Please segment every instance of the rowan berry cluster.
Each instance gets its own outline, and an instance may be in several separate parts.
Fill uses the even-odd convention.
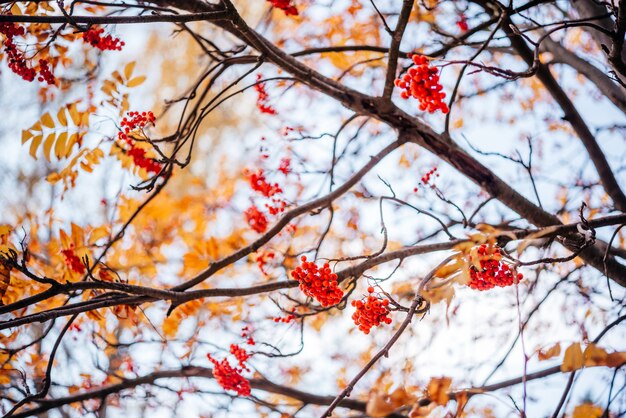
[[[277,317],[273,318],[274,322],[277,323],[288,323],[292,322],[295,318],[295,315],[291,314],[287,315],[289,316],[283,317]]]
[[[247,326],[246,326],[242,329],[241,336],[242,338],[246,339],[246,344],[251,345],[255,345],[256,343],[252,336],[251,335],[251,331],[249,327]]]
[[[90,27],[87,31],[83,33],[83,41],[89,44],[94,47],[103,51],[108,50],[116,50],[120,51],[125,44],[124,42],[117,38],[115,38],[109,34],[103,36],[104,30],[103,28],[95,27]]]
[[[7,57],[8,65],[11,70],[25,80],[31,82],[36,78],[41,82],[45,81],[48,84],[55,84],[56,80],[50,68],[47,60],[39,59],[39,77],[37,77],[37,71],[33,68],[29,67],[26,57],[17,47],[14,41],[14,36],[22,36],[26,34],[25,28],[14,23],[5,22],[0,24],[0,33],[6,37],[3,43],[4,51]]]
[[[248,380],[240,374],[244,371],[250,371],[246,363],[252,355],[238,344],[231,344],[230,348],[230,352],[237,361],[240,367],[232,367],[226,357],[219,362],[208,353],[207,358],[214,364],[213,374],[218,384],[226,390],[230,390],[234,391],[240,396],[249,396],[251,391],[250,384]],[[246,344],[251,345],[255,345],[255,341],[250,334],[250,330],[247,326],[242,329],[241,336],[246,340]]]
[[[121,122],[122,129],[123,127],[126,134],[127,134],[137,129],[141,129],[145,127],[149,124],[154,124],[156,118],[152,111],[142,112],[132,111],[127,113],[127,117],[124,117]]]
[[[438,69],[433,66],[429,66],[427,57],[420,55],[412,55],[412,59],[415,65],[410,68],[404,76],[395,80],[395,85],[400,88],[404,89],[401,93],[401,97],[404,99],[411,97],[418,99],[420,103],[419,110],[433,113],[438,110],[445,114],[449,111],[447,104],[443,100],[446,95],[442,90],[443,88],[439,81]]]
[[[271,184],[267,180],[262,169],[260,169],[256,172],[249,173],[249,182],[252,189],[260,193],[265,197],[269,198],[282,191],[281,187],[276,183]]]
[[[315,298],[323,307],[332,306],[340,302],[343,296],[343,291],[339,288],[337,280],[337,275],[332,272],[328,263],[325,263],[321,269],[313,262],[307,262],[306,256],[301,256],[301,265],[291,272],[291,276],[300,283],[300,288],[306,296]]]
[[[437,176],[438,178],[439,174],[437,172],[436,174],[437,168],[438,167],[435,167],[430,170],[421,178],[421,182],[425,185],[429,185],[428,184],[432,176]]]
[[[296,312],[296,308],[295,307],[291,309],[291,314],[288,315],[284,317],[278,316],[273,318],[274,323],[289,323],[296,319],[295,312]]]
[[[255,205],[251,205],[244,213],[245,219],[249,226],[255,231],[259,233],[264,233],[267,229],[269,222],[267,218],[264,213],[259,210]]]
[[[257,78],[257,83],[253,86],[258,95],[257,102],[257,108],[263,113],[273,115],[277,114],[276,110],[270,105],[268,104],[269,96],[265,88],[265,83],[259,81],[262,79],[262,75],[258,73]]]
[[[207,358],[214,364],[213,375],[219,385],[223,387],[226,390],[230,390],[235,392],[240,396],[249,396],[251,392],[251,389],[249,381],[241,375],[242,369],[231,366],[226,358],[218,361],[209,354],[207,354]]]
[[[523,279],[522,273],[515,273],[508,264],[502,262],[501,250],[496,246],[483,244],[477,249],[478,257],[478,263],[481,267],[480,271],[473,263],[470,267],[470,281],[467,283],[470,288],[483,291],[491,289],[495,287],[505,287],[517,283]],[[472,260],[470,255],[470,261]]]
[[[42,82],[44,81],[50,85],[55,84],[56,80],[50,68],[47,60],[41,59],[38,61],[39,65],[39,74],[38,81]]]
[[[153,159],[148,157],[145,149],[136,146],[135,141],[132,137],[132,132],[140,131],[149,124],[154,124],[155,117],[152,111],[144,112],[137,112],[131,111],[126,115],[121,122],[122,131],[118,132],[118,139],[128,145],[127,154],[133,159],[133,163],[137,166],[144,169],[148,172],[157,173],[161,171],[162,164]]]
[[[248,367],[245,364],[250,357],[250,354],[243,348],[236,344],[231,344],[230,349],[230,353],[236,358],[239,363],[240,367],[244,370],[249,371]]]
[[[268,274],[265,268],[267,263],[271,260],[275,258],[275,253],[272,251],[262,251],[257,253],[256,262],[259,268],[263,274],[267,276]]]
[[[291,159],[288,157],[286,157],[281,159],[278,170],[279,171],[285,175],[289,174],[291,171]]]
[[[285,15],[289,16],[292,15],[298,15],[298,11],[296,7],[295,6],[291,4],[291,0],[268,0],[273,7],[280,9],[284,11]]]
[[[85,266],[79,257],[75,253],[73,248],[68,248],[70,249],[61,250],[61,253],[64,257],[64,263],[68,266],[70,270],[80,274],[84,274],[86,270]]]
[[[270,215],[274,216],[284,212],[287,206],[287,202],[280,196],[283,191],[278,183],[272,183],[268,182],[263,169],[259,169],[255,172],[250,172],[246,169],[243,173],[247,175],[251,189],[269,199],[269,202],[264,205]],[[263,233],[267,228],[269,222],[266,215],[259,210],[257,206],[253,205],[244,212],[247,222],[256,232]],[[285,166],[282,162],[278,170],[285,174],[289,172],[289,159]]]
[[[373,326],[378,326],[383,323],[386,324],[390,324],[393,320],[388,316],[390,312],[388,307],[389,303],[389,299],[381,299],[373,295],[374,291],[374,288],[370,286],[368,290],[369,295],[362,300],[353,300],[350,304],[356,308],[356,310],[352,316],[354,322],[363,333],[368,334]]]

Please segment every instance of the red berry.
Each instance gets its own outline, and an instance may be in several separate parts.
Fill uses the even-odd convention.
[[[419,109],[426,112],[433,113],[438,110],[445,114],[449,111],[448,107],[443,101],[445,94],[440,92],[443,88],[439,83],[438,68],[428,65],[428,59],[420,55],[410,55],[415,65],[409,69],[405,75],[395,80],[395,85],[402,89],[401,96],[404,100],[413,97],[420,101]]]

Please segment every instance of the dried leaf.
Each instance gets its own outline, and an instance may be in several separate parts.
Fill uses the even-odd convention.
[[[605,365],[608,354],[604,349],[597,346],[596,344],[590,343],[584,351],[584,366],[589,367],[597,366],[601,366]]]
[[[579,343],[572,343],[566,350],[564,356],[563,362],[561,366],[561,371],[565,372],[577,370],[583,367],[584,363],[584,359],[582,350]]]
[[[556,343],[551,347],[544,351],[545,350],[540,350],[538,353],[538,357],[539,361],[544,361],[554,357],[559,356],[561,352],[561,348],[560,343]]]
[[[448,392],[451,385],[451,378],[447,377],[443,377],[439,378],[431,378],[427,388],[428,395],[431,400],[438,405],[446,405],[449,400]]]
[[[603,409],[596,405],[589,403],[585,403],[575,407],[573,413],[572,418],[600,418],[603,413]]]

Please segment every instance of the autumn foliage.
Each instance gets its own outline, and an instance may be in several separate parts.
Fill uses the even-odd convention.
[[[616,418],[624,415],[626,400],[626,191],[626,46],[626,6],[623,1],[534,2],[456,1],[157,0],[120,2],[0,1],[0,208],[0,411],[4,417],[48,416],[383,417],[491,417]]]

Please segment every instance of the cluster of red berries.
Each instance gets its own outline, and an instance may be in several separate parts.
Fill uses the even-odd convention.
[[[128,146],[127,154],[133,159],[133,163],[137,166],[144,169],[150,173],[158,173],[162,168],[162,164],[153,159],[148,157],[146,151],[142,148],[137,147],[131,135],[133,131],[141,130],[149,124],[154,124],[155,117],[152,111],[144,112],[139,112],[131,111],[122,119],[121,124],[123,131],[118,132],[118,139],[126,143]]]
[[[145,149],[138,148],[131,145],[131,147],[127,152],[129,156],[133,158],[133,163],[137,166],[144,169],[148,172],[155,173],[155,174],[160,172],[162,167],[160,163],[151,158],[147,157]]]
[[[279,171],[285,175],[289,174],[291,171],[291,159],[287,157],[281,159],[280,164],[278,170]]]
[[[265,268],[270,259],[274,259],[276,254],[272,251],[262,251],[258,253],[257,252],[256,262],[259,268],[263,274],[267,276],[268,274]]]
[[[41,59],[39,61],[39,74],[38,81],[42,82],[44,81],[50,85],[55,84],[56,80],[50,68],[47,60]]]
[[[419,55],[412,55],[412,59],[415,65],[410,68],[404,76],[395,80],[395,85],[400,88],[404,89],[401,93],[401,97],[404,99],[411,97],[418,99],[420,103],[419,110],[433,113],[438,110],[445,114],[449,112],[448,106],[443,100],[446,95],[442,90],[443,88],[439,81],[438,69],[433,66],[429,66],[428,60],[425,56]]]
[[[277,316],[279,317],[274,317],[273,320],[276,323],[288,323],[292,322],[296,318],[295,314],[296,308],[292,308],[291,312],[293,312],[285,317],[283,317]]]
[[[137,129],[141,129],[150,124],[154,124],[156,118],[152,111],[142,112],[132,111],[127,113],[127,117],[124,117],[121,122],[122,129],[123,127],[126,134]]]
[[[428,184],[432,176],[436,176],[439,177],[439,176],[438,172],[436,175],[437,167],[435,167],[430,170],[421,178],[421,182],[425,185],[429,185]]]
[[[291,4],[291,0],[268,0],[273,7],[280,9],[284,11],[285,15],[289,16],[292,15],[298,15],[298,11],[296,7],[295,6]]]
[[[508,264],[501,261],[502,257],[500,249],[496,246],[482,244],[477,251],[479,258],[478,262],[482,268],[479,270],[472,264],[470,267],[470,281],[467,283],[470,288],[483,291],[491,289],[495,287],[505,287],[517,283],[523,279],[523,275],[520,273],[515,274]]]
[[[285,317],[277,317],[273,318],[274,322],[277,323],[289,323],[293,321],[296,318],[295,315],[291,314]]]
[[[264,213],[259,210],[255,205],[251,205],[244,213],[245,219],[249,226],[255,231],[259,233],[264,233],[267,229],[269,222],[267,218]]]
[[[315,298],[321,305],[325,307],[334,305],[340,302],[343,296],[343,291],[339,288],[337,280],[337,275],[331,272],[329,264],[325,263],[321,269],[313,262],[307,262],[306,256],[301,256],[301,265],[291,272],[291,276],[300,283],[300,288],[306,296]]]
[[[85,266],[81,260],[75,253],[73,248],[62,250],[61,249],[61,253],[64,257],[64,263],[68,266],[70,270],[80,274],[84,274],[86,270]]]
[[[269,96],[265,88],[265,83],[260,82],[262,75],[258,73],[257,78],[257,82],[254,87],[258,95],[257,102],[257,106],[261,113],[264,113],[272,115],[276,115],[277,113],[275,109],[270,105],[268,104]]]
[[[0,24],[0,33],[7,37],[3,43],[4,51],[7,57],[8,65],[11,70],[25,80],[31,82],[36,78],[41,82],[45,81],[49,85],[55,84],[56,80],[50,68],[47,60],[39,59],[39,77],[37,77],[37,72],[34,68],[29,67],[27,60],[23,53],[16,46],[13,39],[16,36],[22,36],[26,34],[25,28],[14,23],[4,22]]]
[[[268,204],[265,204],[265,206],[268,210],[271,215],[276,215],[285,211],[287,204],[285,200],[276,198],[271,199],[272,205]]]
[[[236,358],[239,363],[240,367],[244,370],[249,371],[248,367],[245,364],[250,357],[250,353],[249,353],[243,348],[236,344],[231,344],[230,349],[230,353]]]
[[[83,41],[89,44],[94,47],[103,51],[108,50],[116,50],[120,51],[125,44],[124,42],[117,38],[115,38],[109,34],[103,36],[104,28],[92,27],[83,33]]]
[[[258,192],[264,196],[269,198],[277,194],[282,192],[281,187],[276,183],[269,183],[266,178],[262,169],[260,169],[256,172],[249,173],[249,180],[250,186],[254,191]]]
[[[248,180],[251,188],[271,201],[264,205],[267,209],[270,215],[274,216],[285,211],[287,203],[284,199],[279,196],[283,191],[281,187],[276,183],[272,183],[268,182],[263,170],[260,169],[255,172],[244,171],[248,176]],[[256,232],[263,233],[267,228],[268,224],[268,220],[265,214],[258,209],[254,204],[244,213],[248,223]],[[288,169],[288,165],[285,167],[281,165],[285,171]]]
[[[251,392],[251,389],[249,381],[241,375],[242,369],[231,366],[226,358],[218,361],[209,354],[207,354],[207,358],[214,364],[213,374],[218,384],[226,390],[230,390],[235,392],[240,396],[249,396]]]
[[[373,326],[378,326],[382,323],[389,324],[393,321],[389,316],[390,311],[388,307],[389,303],[389,299],[380,299],[372,295],[374,292],[374,288],[370,286],[368,290],[369,295],[363,300],[353,300],[350,304],[356,308],[356,310],[352,316],[354,322],[363,333],[368,334]]]
[[[230,365],[229,361],[225,358],[220,361],[218,361],[209,354],[207,354],[207,358],[214,364],[213,374],[218,384],[226,390],[231,390],[235,392],[240,396],[249,396],[251,391],[250,383],[241,373],[249,370],[246,363],[252,355],[239,345],[235,344],[231,344],[230,348],[230,352],[238,362],[239,367],[234,367]],[[249,328],[247,326],[242,329],[241,336],[246,339],[246,344],[251,345],[255,345],[255,340],[251,337]]]

